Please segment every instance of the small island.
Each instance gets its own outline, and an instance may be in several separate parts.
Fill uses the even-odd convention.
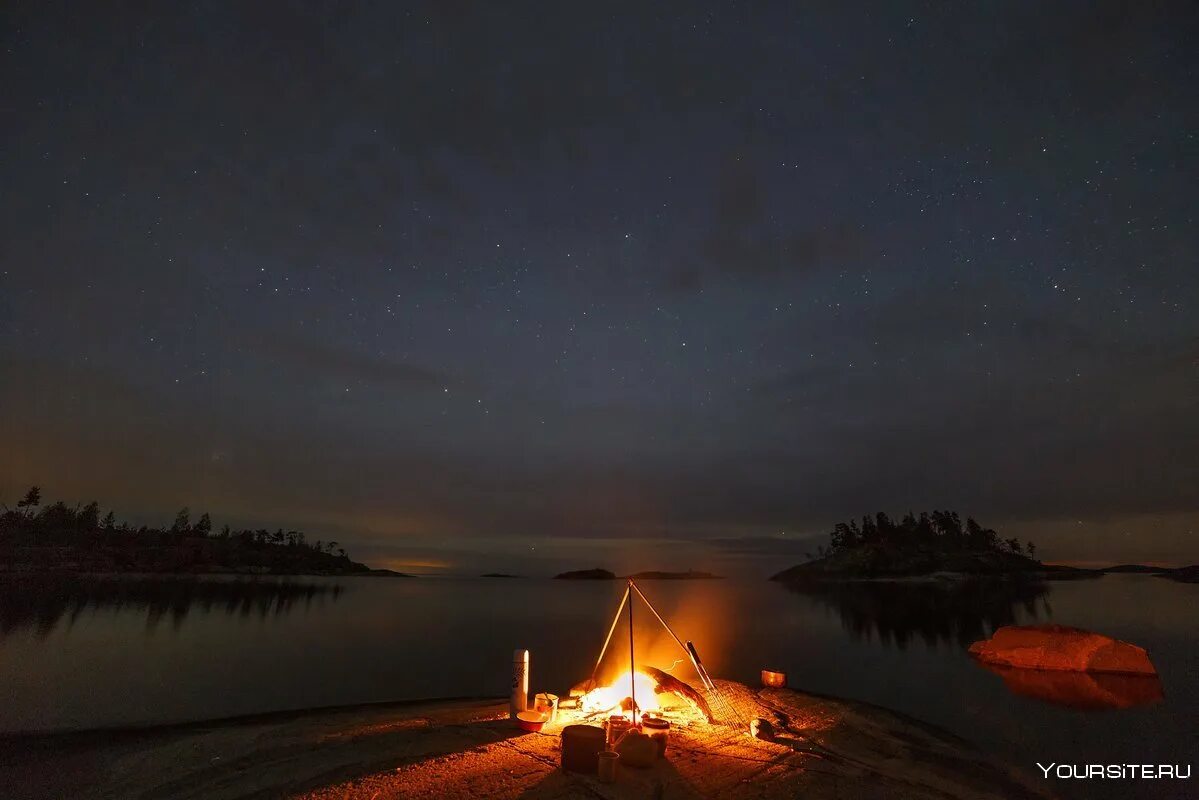
[[[580,570],[564,572],[553,577],[559,580],[615,580],[617,576],[611,571],[599,568]]]
[[[188,508],[179,510],[171,527],[133,526],[117,521],[112,510],[102,517],[98,502],[72,506],[61,501],[42,505],[40,488],[34,486],[13,509],[0,505],[0,573],[70,573],[217,574],[411,577],[403,573],[372,568],[352,560],[337,541],[309,541],[303,532],[292,530],[233,530],[227,525],[216,531],[207,512],[193,522]]]
[[[651,571],[645,571],[626,576],[628,578],[639,580],[711,580],[722,579],[723,576],[703,571],[689,570],[685,572]]]
[[[480,577],[485,578],[515,579],[523,576],[505,573],[491,572],[480,575]]]
[[[815,558],[774,575],[771,580],[786,582],[856,579],[989,576],[1046,576],[1055,570],[1042,565],[1035,557],[1036,547],[1031,541],[1023,545],[1017,538],[1003,539],[993,530],[982,526],[969,516],[963,523],[957,512],[933,511],[906,515],[897,522],[884,513],[836,525],[829,536],[829,545],[820,547]]]
[[[1156,575],[1171,572],[1172,569],[1140,564],[1122,564],[1099,569],[1098,571],[1107,574],[1143,574]]]
[[[1199,564],[1197,564],[1164,571],[1157,574],[1157,577],[1164,577],[1176,581],[1186,583],[1199,583]]]
[[[664,571],[644,571],[622,576],[618,576],[611,571],[599,568],[571,571],[558,574],[554,579],[571,580],[623,580],[627,579],[640,580],[707,580],[720,579],[724,577],[712,573],[694,570],[688,570],[684,572]]]

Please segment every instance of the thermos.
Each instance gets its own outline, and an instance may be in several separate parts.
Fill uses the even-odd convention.
[[[514,651],[511,684],[510,711],[511,718],[515,718],[518,713],[527,710],[527,699],[529,680],[529,650],[518,649]]]

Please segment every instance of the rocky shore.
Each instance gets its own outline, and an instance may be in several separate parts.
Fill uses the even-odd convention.
[[[769,718],[778,734],[772,743],[753,738],[743,728],[695,724],[672,730],[668,756],[649,769],[621,769],[615,784],[600,784],[596,778],[561,771],[559,730],[549,725],[542,733],[523,733],[508,719],[506,701],[454,700],[374,705],[273,714],[142,730],[91,732],[0,739],[0,796],[11,798],[207,798],[284,797],[317,800],[385,800],[389,798],[665,798],[866,798],[1044,798],[1023,776],[948,733],[882,708],[785,689],[751,690],[739,684],[720,682],[726,696],[741,716]]]

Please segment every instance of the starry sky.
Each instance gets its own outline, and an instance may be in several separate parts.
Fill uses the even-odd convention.
[[[438,3],[4,3],[0,23],[0,501],[37,482],[51,499],[100,500],[126,518],[163,524],[184,504],[230,524],[299,527],[373,564],[441,574],[495,568],[532,573],[578,567],[772,569],[794,564],[835,521],[869,512],[949,507],[1037,544],[1046,560],[1199,562],[1199,260],[1195,222],[1199,120],[1199,10],[1194,4],[1093,2],[673,4]]]

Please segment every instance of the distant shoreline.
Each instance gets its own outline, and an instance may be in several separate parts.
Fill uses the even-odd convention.
[[[1199,583],[1199,565],[1175,568],[1148,568],[1134,569],[1125,564],[1122,568],[1093,569],[1069,567],[1050,567],[1044,569],[1020,571],[992,572],[937,571],[918,574],[881,574],[869,575],[814,571],[793,573],[785,577],[772,576],[769,580],[786,584],[882,583],[899,584],[942,584],[984,580],[1047,581],[1098,580],[1108,575],[1140,575],[1171,580],[1183,583]]]
[[[623,576],[619,576],[609,570],[594,568],[595,569],[577,570],[560,573],[554,576],[554,580],[722,580],[724,576],[701,571],[691,570],[684,572],[654,571],[645,571]]]
[[[137,570],[129,571],[56,569],[16,569],[0,566],[0,580],[11,577],[31,577],[35,578],[54,577],[129,578],[177,578],[181,579],[215,577],[258,578],[311,577],[333,578],[354,577],[385,578],[415,578],[415,575],[383,569],[371,569],[342,572],[288,572],[219,570],[209,571],[153,571]]]

